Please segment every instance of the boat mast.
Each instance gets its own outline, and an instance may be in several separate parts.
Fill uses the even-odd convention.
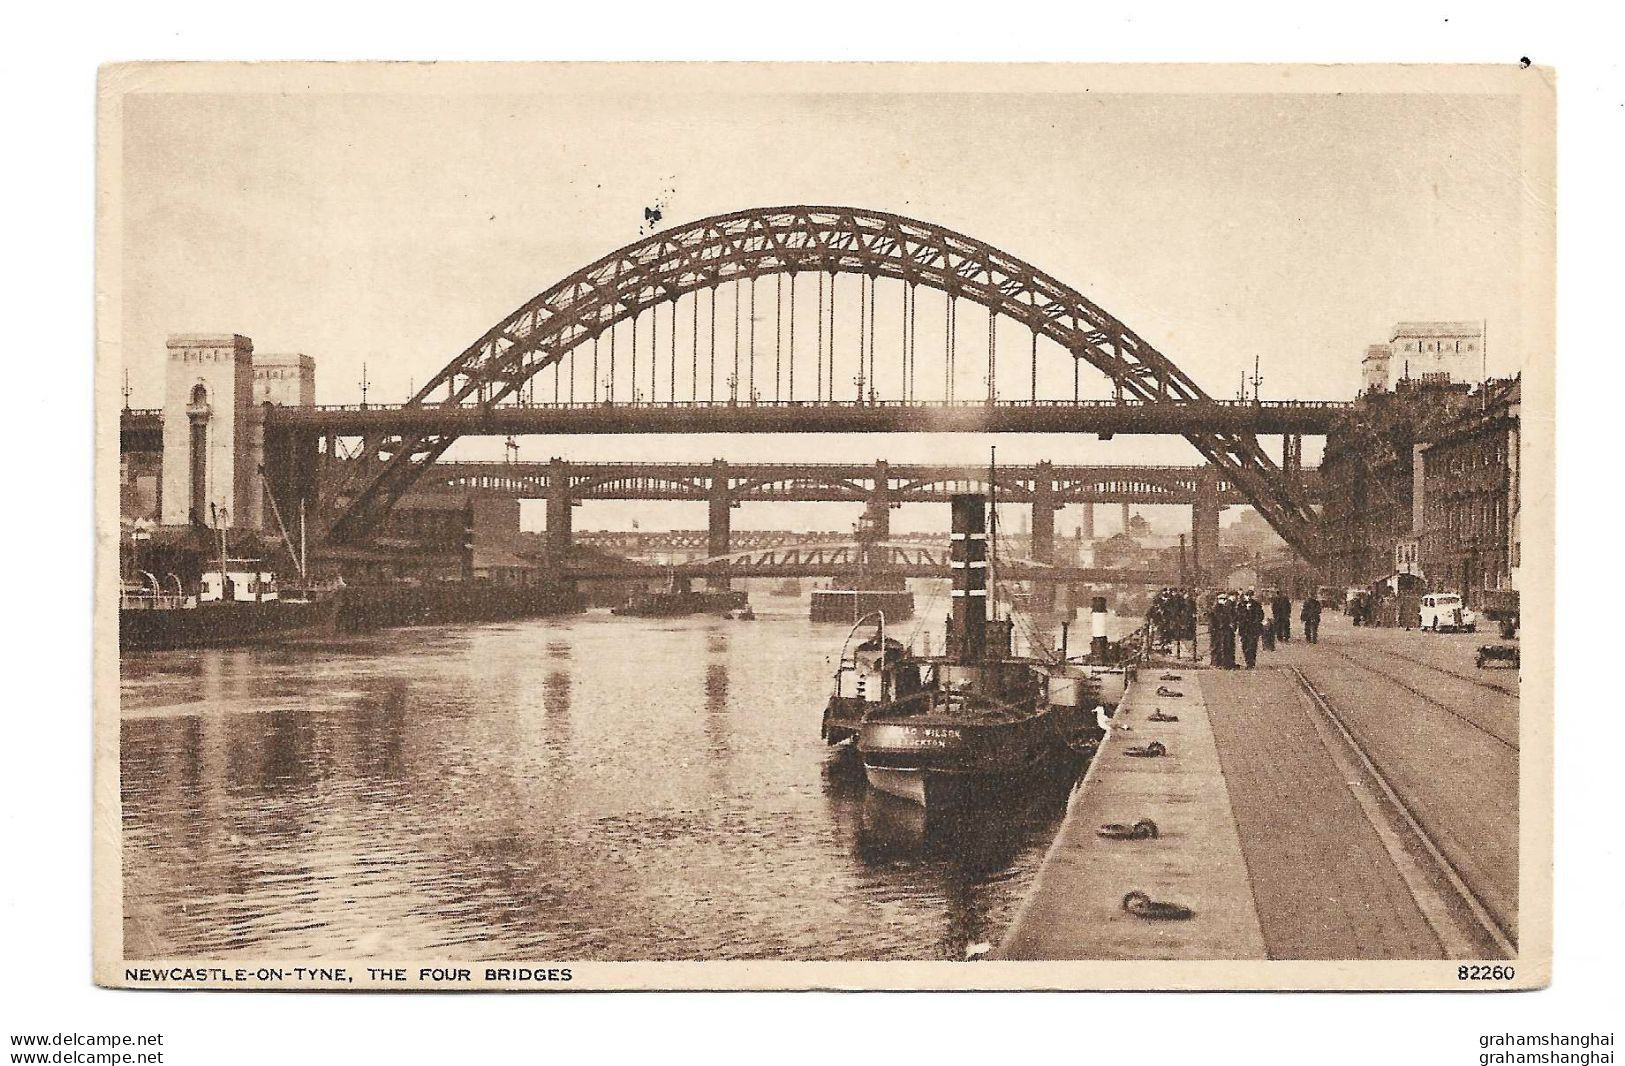
[[[989,487],[989,508],[990,512],[988,550],[988,599],[990,616],[995,622],[998,618],[997,604],[998,596],[997,567],[998,519],[996,489],[996,446],[990,447]]]
[[[226,602],[227,581],[227,549],[225,529],[223,519],[226,514],[211,501],[210,506],[211,517],[214,522],[218,535],[221,587],[221,601]]]

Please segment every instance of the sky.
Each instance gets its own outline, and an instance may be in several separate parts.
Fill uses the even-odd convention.
[[[498,320],[561,277],[642,234],[645,206],[658,205],[669,224],[754,206],[833,203],[892,211],[974,235],[1069,282],[1166,354],[1212,395],[1229,398],[1258,359],[1263,398],[1346,399],[1356,392],[1364,347],[1387,340],[1398,320],[1487,320],[1490,374],[1509,373],[1526,359],[1519,213],[1523,203],[1517,97],[1426,93],[1152,93],[944,91],[939,77],[923,92],[801,91],[701,92],[678,71],[625,81],[550,79],[543,91],[437,92],[147,92],[126,97],[123,126],[121,348],[134,406],[158,405],[168,333],[237,332],[262,352],[303,352],[316,358],[318,403],[358,402],[364,365],[372,401],[401,400]],[[523,438],[521,458],[774,460],[790,458],[987,461],[986,437]],[[996,441],[1006,462],[1196,462],[1196,452],[1180,438],[1119,437],[1110,441],[1005,436]],[[705,505],[587,504],[576,528],[623,525],[642,511],[645,526],[703,526]],[[836,528],[856,518],[835,505],[807,505],[794,519],[813,528]],[[1065,356],[1044,362],[1044,386],[1071,394]],[[453,455],[500,458],[500,440],[460,441]],[[756,514],[736,512],[736,526],[782,525],[789,512]]]

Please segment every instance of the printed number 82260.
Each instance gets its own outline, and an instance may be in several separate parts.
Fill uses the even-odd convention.
[[[1515,968],[1510,965],[1463,965],[1458,967],[1457,975],[1459,980],[1512,980],[1515,976]]]

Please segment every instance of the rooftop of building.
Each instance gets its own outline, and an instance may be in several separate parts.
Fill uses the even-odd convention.
[[[252,349],[252,342],[250,338],[232,333],[198,333],[196,334],[169,334],[166,341],[167,347],[234,347]]]
[[[313,357],[300,353],[276,353],[254,352],[254,364],[257,369],[263,367],[279,367],[296,366],[303,368],[315,369],[315,361]]]
[[[1394,327],[1393,338],[1408,337],[1446,337],[1479,336],[1484,333],[1485,323],[1478,321],[1438,321],[1434,322],[1401,322]]]

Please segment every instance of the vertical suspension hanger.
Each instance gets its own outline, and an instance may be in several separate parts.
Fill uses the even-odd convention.
[[[908,376],[907,353],[908,325],[908,306],[909,288],[906,279],[902,288],[902,304],[900,318],[900,373],[899,398],[906,403],[908,399]]]
[[[876,374],[877,370],[876,337],[876,292],[879,276],[871,274],[869,278],[869,334],[868,338],[869,358],[869,370],[868,375],[870,399],[875,399],[877,395]]]
[[[691,355],[691,403],[697,401],[698,347],[699,303],[699,292],[696,290],[691,293],[691,308],[692,314],[691,337],[692,346]]]
[[[918,380],[918,337],[919,315],[918,308],[919,288],[917,283],[911,282],[909,288],[908,390],[911,403],[919,403]]]
[[[714,403],[716,399],[715,387],[716,351],[716,297],[718,285],[718,281],[714,278],[710,287],[709,310],[709,402]]]
[[[775,273],[775,360],[774,399],[775,403],[780,401],[782,358],[782,308],[783,294],[782,273]]]
[[[997,399],[996,376],[997,372],[996,341],[996,313],[991,304],[988,308],[987,365],[987,401],[989,405],[995,404]]]
[[[866,378],[867,358],[865,347],[867,316],[866,275],[859,272],[859,294],[858,343],[857,350],[858,372],[854,380],[857,391],[857,401],[861,404],[864,400],[863,390]]]
[[[748,327],[749,353],[748,386],[748,402],[754,404],[756,399],[755,376],[756,350],[755,346],[756,332],[757,300],[756,301],[757,276],[752,274],[749,285],[750,291],[750,313]]]
[[[789,325],[789,359],[787,397],[791,402],[795,402],[795,358],[796,354],[795,335],[796,287],[796,273],[793,269],[789,275],[790,280]]]
[[[1036,310],[1031,314],[1031,400],[1036,404],[1037,396],[1037,362],[1038,328]],[[1030,303],[1035,309],[1036,305],[1036,292],[1029,292]]]
[[[836,335],[837,272],[832,268],[830,275],[829,326],[828,379],[827,399],[831,402],[835,402],[835,383]]]
[[[815,400],[822,404],[823,398],[824,364],[824,290],[823,271],[818,271],[817,276],[817,327],[815,341],[816,354],[815,377]]]

